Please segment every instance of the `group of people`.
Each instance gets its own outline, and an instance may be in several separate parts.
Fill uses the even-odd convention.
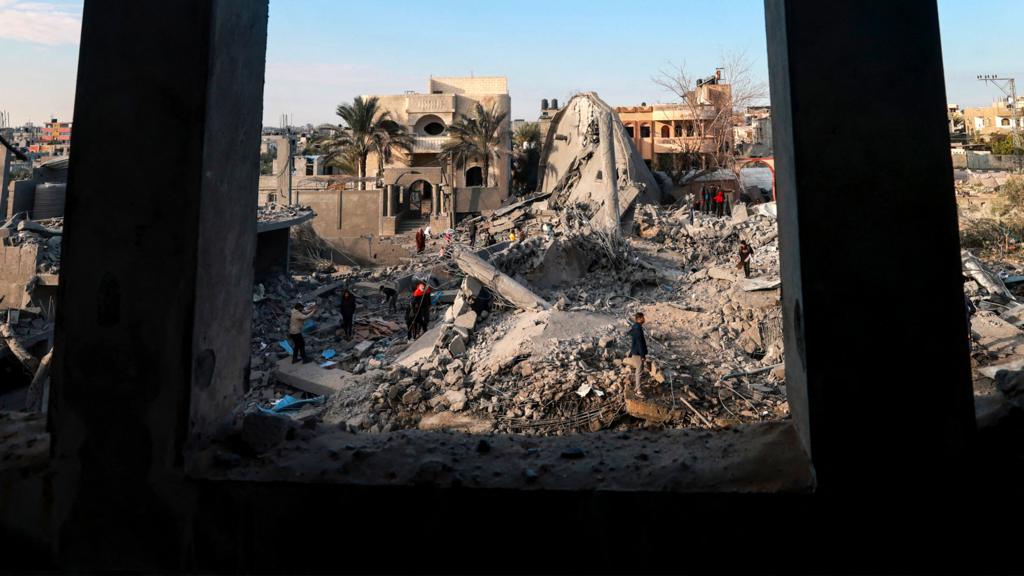
[[[692,199],[690,206],[689,220],[691,225],[694,223],[694,214],[699,211],[702,214],[721,216],[731,215],[731,193],[716,185],[702,185],[700,194]]]
[[[317,311],[316,305],[312,304],[307,307],[300,303],[295,303],[290,315],[289,322],[288,338],[292,347],[292,363],[300,362],[307,363],[311,361],[308,356],[305,347],[305,341],[302,333],[306,321],[315,315]],[[342,320],[339,334],[348,339],[352,339],[354,335],[353,328],[357,297],[346,287],[342,292],[339,308]],[[388,306],[389,311],[393,312],[397,311],[397,291],[393,286],[381,285],[379,289],[382,297],[381,303]]]

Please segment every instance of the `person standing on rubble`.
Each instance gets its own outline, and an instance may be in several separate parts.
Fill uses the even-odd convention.
[[[415,314],[415,321],[417,328],[417,334],[423,334],[428,328],[430,317],[431,299],[432,295],[430,286],[424,282],[420,282],[413,294],[414,298]]]
[[[340,309],[343,323],[342,324],[343,331],[347,339],[352,339],[353,335],[353,322],[356,305],[356,301],[355,297],[347,287],[343,292],[341,299]]]
[[[701,189],[702,201],[702,214],[710,215],[712,211],[712,193],[710,188],[706,185],[702,185]]]
[[[724,216],[724,202],[725,200],[723,191],[719,187],[715,186],[716,190],[714,197],[716,215],[720,217]]]
[[[477,227],[476,223],[472,223],[469,227],[469,243],[470,247],[475,247],[476,241],[477,231]]]
[[[381,304],[387,304],[390,312],[395,312],[397,308],[397,290],[393,287],[382,284],[379,289],[383,298]]]
[[[695,195],[691,194],[687,196],[687,202],[689,210],[689,223],[691,226],[694,225],[694,220],[695,212],[699,205]]]
[[[977,309],[965,292],[964,295],[964,300],[967,329],[968,343],[968,352],[970,356],[973,347],[972,332],[972,323],[971,318],[977,311]],[[963,276],[962,281],[965,283],[970,280],[967,276]]]
[[[315,304],[306,312],[303,311],[303,307],[301,303],[295,303],[290,316],[288,337],[291,342],[293,350],[292,359],[293,364],[298,362],[301,356],[302,363],[308,363],[310,362],[305,349],[305,343],[302,331],[304,321],[313,316],[316,310]]]
[[[422,253],[425,248],[425,236],[423,228],[419,228],[416,233],[415,238],[417,253]]]
[[[631,337],[631,355],[635,370],[635,393],[637,397],[642,398],[644,397],[641,390],[641,378],[644,367],[646,357],[648,352],[643,325],[646,321],[643,313],[637,312],[634,317],[634,322],[630,328],[629,333]]]
[[[750,263],[749,261],[752,254],[752,249],[746,240],[741,240],[738,251],[739,255],[739,265],[743,270],[746,278],[750,278]]]

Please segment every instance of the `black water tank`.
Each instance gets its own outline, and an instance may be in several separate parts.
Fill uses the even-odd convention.
[[[549,108],[549,103],[547,99],[542,99],[541,104],[541,110],[548,110]]]
[[[36,186],[34,194],[32,217],[35,220],[39,220],[64,216],[63,214],[67,184],[63,183],[43,183]]]
[[[556,110],[559,108],[558,101],[557,99],[552,99],[551,102],[551,108]]]

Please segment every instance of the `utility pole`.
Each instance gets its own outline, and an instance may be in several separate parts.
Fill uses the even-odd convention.
[[[1011,112],[1011,119],[1012,143],[1014,150],[1024,149],[1024,142],[1021,137],[1020,128],[1021,117],[1019,113],[1017,97],[1014,78],[1005,77],[989,74],[991,75],[978,75],[977,79],[986,83],[991,83],[1001,90],[1009,99],[1009,108]],[[1020,171],[1022,158],[1020,155],[1014,154]]]

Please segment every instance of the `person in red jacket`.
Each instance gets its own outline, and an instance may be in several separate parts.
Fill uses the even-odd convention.
[[[714,198],[715,205],[716,209],[716,215],[720,217],[724,215],[724,207],[725,197],[723,192],[720,188],[716,187],[716,192]]]

